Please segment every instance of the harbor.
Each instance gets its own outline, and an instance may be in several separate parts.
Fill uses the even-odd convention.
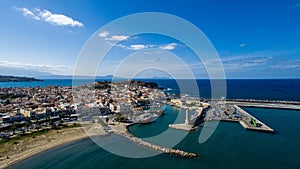
[[[210,100],[210,103],[197,102],[195,98],[190,99],[183,98],[180,100],[171,101],[171,105],[185,110],[186,115],[185,116],[185,122],[180,124],[170,124],[169,127],[175,129],[188,131],[192,131],[196,129],[198,125],[203,122],[218,121],[231,122],[240,123],[242,127],[248,130],[259,131],[257,132],[275,133],[274,129],[244,110],[240,107],[255,107],[262,108],[291,109],[298,110],[300,109],[300,105],[295,104],[275,103],[270,103],[248,102],[227,102],[224,100]],[[195,110],[198,112],[193,115],[193,119],[189,114],[189,110]],[[188,106],[192,104],[194,106]],[[194,105],[200,106],[198,107]]]
[[[152,149],[156,151],[159,151],[166,154],[173,155],[185,158],[196,158],[201,157],[197,154],[180,150],[171,148],[168,148],[156,145],[145,141],[141,139],[136,137],[129,132],[128,131],[128,127],[132,125],[134,125],[134,123],[118,123],[114,125],[109,125],[109,127],[114,134],[123,136],[124,137],[133,142],[145,147]],[[105,124],[104,125],[105,127]]]

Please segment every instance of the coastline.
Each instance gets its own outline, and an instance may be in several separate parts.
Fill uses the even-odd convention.
[[[74,142],[76,142],[80,140],[85,139],[91,136],[83,127],[77,127],[75,128],[69,128],[58,130],[50,130],[48,133],[37,136],[18,140],[16,144],[11,145],[6,152],[0,152],[0,168],[8,168],[13,165],[21,161],[31,157],[47,150],[53,149],[53,148]],[[106,133],[102,127],[98,135],[105,135]],[[92,125],[93,129],[96,125]],[[99,127],[97,124],[97,130]],[[6,143],[3,143],[4,147]]]
[[[6,154],[0,151],[0,168],[8,168],[21,161],[35,156],[42,152],[61,146],[72,143],[76,143],[80,141],[96,135],[99,136],[105,136],[109,134],[102,125],[97,124],[85,123],[82,127],[70,128],[58,130],[50,130],[48,133],[40,135],[34,138],[30,138],[20,139],[16,145],[12,145],[13,150],[8,154],[9,158],[6,158]],[[111,126],[113,130],[113,134],[122,136],[136,143],[149,148],[158,151],[162,151],[163,153],[170,154],[187,158],[194,158],[199,156],[196,154],[173,149],[163,148],[159,146],[153,145],[150,143],[145,142],[135,137],[128,131],[128,127],[134,124],[128,124],[120,123],[115,125]],[[27,148],[27,150],[23,150]]]
[[[48,150],[54,148],[65,145],[66,144],[72,144],[72,141],[64,143],[63,144],[52,147],[48,149],[46,149],[35,154],[30,155],[27,157],[15,162],[11,163],[7,166],[4,168],[10,168],[8,167],[12,166],[22,160],[24,160],[33,156],[38,155],[38,153]],[[80,142],[80,140],[83,140],[87,138],[83,138],[83,139],[74,140],[73,143],[76,144],[78,142]],[[2,164],[0,160],[0,166]],[[100,126],[102,125],[98,125],[96,126]],[[124,127],[121,127],[121,124],[120,127],[122,128]]]

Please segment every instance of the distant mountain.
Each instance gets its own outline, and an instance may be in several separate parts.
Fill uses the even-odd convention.
[[[0,82],[27,82],[40,81],[44,81],[42,80],[41,80],[29,77],[25,77],[9,76],[4,76],[0,75]]]
[[[48,76],[52,75],[52,74],[45,72],[41,72],[36,70],[32,70],[24,68],[19,68],[5,67],[1,67],[0,65],[0,72],[1,72],[0,74],[4,76],[9,76],[26,77],[33,77],[38,78],[38,76]]]
[[[119,77],[115,77],[112,75],[108,75],[104,76],[95,76],[97,77],[89,76],[75,76],[77,80],[78,79],[95,79],[93,78],[98,79],[114,79],[112,78],[117,79],[126,79],[124,78]],[[37,78],[42,79],[73,79],[73,76],[71,75],[47,75],[45,76],[37,76]]]

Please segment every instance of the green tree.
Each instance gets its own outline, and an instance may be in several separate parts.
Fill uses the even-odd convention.
[[[51,125],[49,124],[50,120],[50,116],[46,116],[45,118],[47,123],[47,126]]]
[[[30,125],[30,123],[28,121],[27,124],[26,122],[24,126],[26,129],[27,132]]]
[[[120,114],[117,114],[115,118],[115,121],[120,121],[118,122],[123,121],[127,120],[128,119],[124,116]]]
[[[16,128],[17,130],[17,125],[15,121],[12,125],[13,136],[15,133]]]
[[[50,120],[50,124],[51,128],[55,128],[55,124],[53,120]]]
[[[39,119],[40,118],[36,117],[36,123],[35,121],[36,127],[35,127],[39,132],[40,127],[41,128],[40,124]]]

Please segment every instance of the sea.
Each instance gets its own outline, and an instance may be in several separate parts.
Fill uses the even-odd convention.
[[[175,131],[181,134],[187,134],[174,148],[199,154],[201,158],[195,158],[191,159],[179,157],[173,155],[161,154],[155,156],[143,158],[132,158],[117,155],[100,146],[88,138],[62,145],[35,155],[11,166],[10,168],[76,168],[125,169],[130,168],[137,169],[141,168],[146,169],[159,168],[184,169],[188,168],[217,169],[300,169],[300,111],[293,110],[273,109],[243,107],[243,109],[262,121],[275,130],[275,134],[258,132],[245,130],[239,123],[224,122],[220,122],[208,140],[202,143],[199,142],[199,135],[210,126],[201,125],[196,131],[188,133],[184,133],[185,131]],[[226,80],[226,98],[233,99],[281,100],[290,101],[300,101],[300,79],[252,80]],[[173,123],[177,120],[184,122],[184,116],[181,111],[170,106],[166,106],[165,114],[152,123],[148,124],[139,124],[129,127],[129,131],[137,137],[147,140],[147,138],[155,136],[169,130],[168,125]],[[67,86],[72,85],[72,80],[46,80],[42,82],[10,83],[0,83],[0,87],[20,87],[45,86],[52,85]],[[164,87],[170,93],[177,93],[181,91],[175,80],[165,79],[153,79],[149,80],[141,79],[147,81],[155,81],[160,86]],[[113,144],[119,150],[127,150],[128,148],[125,143],[129,141],[119,136],[107,136],[99,139],[108,140],[107,145]],[[208,99],[211,95],[211,80],[197,80],[199,96]],[[195,91],[190,90],[184,90],[186,95],[194,96]],[[166,143],[172,141],[167,137],[161,141]]]

